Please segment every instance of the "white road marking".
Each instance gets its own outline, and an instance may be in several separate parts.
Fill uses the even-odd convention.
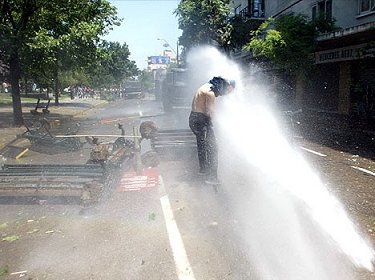
[[[368,174],[375,176],[375,173],[369,170],[359,167],[355,166],[350,166],[353,168],[361,171]]]
[[[179,280],[195,280],[194,274],[189,262],[181,235],[178,229],[169,200],[168,195],[163,195],[160,199],[162,207],[170,244],[172,250],[176,268],[176,272]],[[164,184],[161,176],[160,175],[159,180],[161,188],[164,194],[165,192]]]
[[[300,147],[300,148],[306,151],[322,157],[326,157],[327,155],[321,153],[308,149],[301,146]]]

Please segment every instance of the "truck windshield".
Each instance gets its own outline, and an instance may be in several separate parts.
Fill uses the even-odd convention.
[[[136,81],[128,81],[130,82],[126,82],[125,86],[125,90],[128,91],[140,91],[142,90],[142,86],[140,82]]]

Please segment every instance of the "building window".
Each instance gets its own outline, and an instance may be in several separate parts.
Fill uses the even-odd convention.
[[[312,8],[312,19],[316,19],[317,15],[317,8],[318,7],[314,6]]]
[[[312,19],[314,19],[318,17],[328,20],[331,20],[332,18],[332,0],[326,0],[324,1],[319,1],[316,6],[315,4],[312,8]],[[375,1],[375,0],[371,0],[371,1]]]
[[[238,6],[234,8],[234,14],[237,15],[240,13],[241,8],[241,4],[239,5]]]
[[[375,0],[359,0],[359,13],[361,14],[370,12],[375,10]]]
[[[264,17],[264,1],[262,0],[249,0],[249,4],[250,10],[249,12],[251,13],[252,17],[257,17],[255,18]]]

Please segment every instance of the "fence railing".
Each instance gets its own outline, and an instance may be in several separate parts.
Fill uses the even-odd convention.
[[[265,13],[264,15],[264,10],[263,5],[260,1],[259,3],[253,3],[249,6],[248,6],[241,10],[240,11],[238,14],[243,20],[252,19],[264,19]]]

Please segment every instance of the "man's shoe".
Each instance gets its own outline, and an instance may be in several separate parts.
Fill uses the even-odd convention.
[[[208,173],[208,171],[203,169],[200,169],[199,173],[198,171],[198,175],[203,176],[207,175]]]

